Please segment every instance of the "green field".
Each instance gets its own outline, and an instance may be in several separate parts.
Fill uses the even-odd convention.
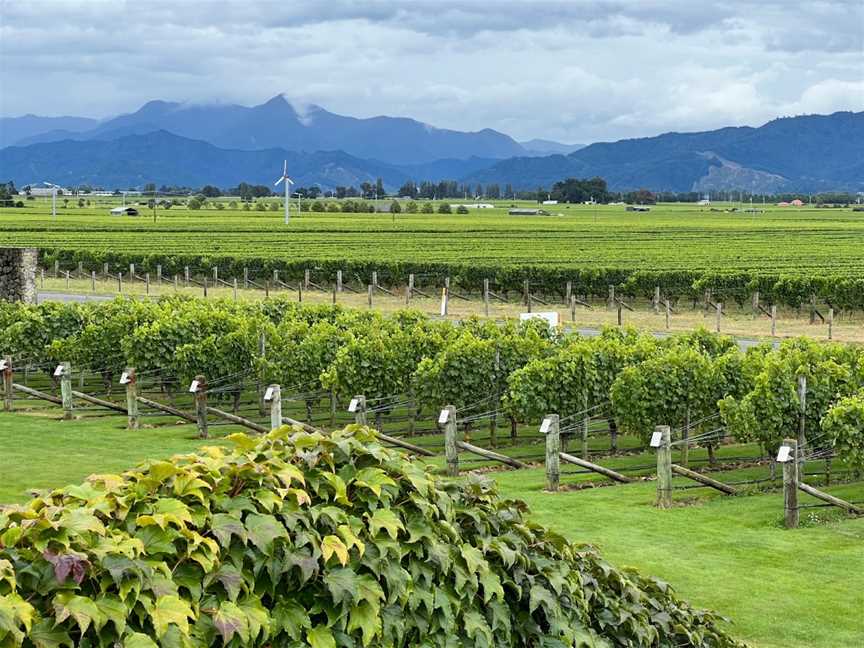
[[[864,268],[858,245],[864,232],[864,214],[845,209],[767,207],[764,213],[729,212],[691,205],[666,204],[653,207],[651,213],[627,213],[624,206],[547,205],[550,216],[508,216],[505,202],[490,210],[471,210],[471,214],[408,214],[302,213],[285,226],[282,212],[202,209],[194,212],[182,206],[157,211],[155,223],[146,206],[139,217],[110,216],[108,203],[91,208],[60,207],[56,219],[50,216],[50,200],[27,201],[24,209],[0,209],[0,245],[31,245],[53,250],[111,253],[106,260],[127,256],[168,258],[180,256],[195,267],[217,257],[234,257],[242,261],[324,264],[342,262],[356,269],[378,263],[383,271],[410,267],[422,273],[424,266],[439,264],[488,269],[527,265],[543,269],[569,271],[597,269],[708,272],[784,273],[854,276]]]
[[[861,645],[860,611],[864,605],[864,519],[850,519],[821,507],[802,514],[803,528],[791,532],[781,529],[782,493],[777,491],[730,498],[699,490],[681,491],[674,496],[683,505],[664,512],[653,508],[655,484],[651,482],[548,494],[543,491],[544,477],[542,469],[494,473],[504,495],[527,500],[537,519],[575,541],[595,544],[614,564],[633,566],[664,579],[695,604],[711,608],[732,619],[731,631],[749,644],[761,648],[850,648]],[[60,423],[57,408],[12,414],[0,414],[0,502],[24,502],[29,488],[46,488],[79,482],[91,473],[118,472],[147,458],[162,458],[178,452],[188,452],[205,443],[195,438],[194,425],[172,425],[133,432],[125,430],[123,417],[86,418]],[[861,483],[831,487],[831,492],[854,499],[862,497]],[[722,474],[725,479],[746,475],[746,470]],[[646,461],[645,455],[619,461]],[[574,477],[564,475],[562,484],[573,483]]]

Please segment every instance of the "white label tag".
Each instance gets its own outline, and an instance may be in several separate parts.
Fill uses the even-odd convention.
[[[121,375],[119,382],[122,385],[128,384],[130,381],[129,377],[127,372],[123,372]]]
[[[358,403],[359,405],[358,399],[354,398],[350,401],[348,408],[348,412],[350,413],[354,413],[357,411]]]
[[[188,391],[191,393],[194,393],[198,391],[199,385],[199,381],[195,380],[193,380],[190,386]]]
[[[776,460],[777,462],[782,463],[789,461],[791,452],[791,447],[783,445],[779,449],[778,454]]]
[[[660,447],[663,435],[662,432],[655,431],[652,435],[650,442],[650,447]]]
[[[265,392],[264,399],[264,401],[268,402],[273,400],[274,394],[274,390],[272,387],[268,387]]]
[[[53,375],[55,376],[53,377],[58,377],[62,376],[64,371],[63,366],[64,365],[58,365],[55,370]]]
[[[449,418],[449,410],[447,409],[442,409],[439,415],[438,422],[440,424],[446,424]]]
[[[545,417],[541,424],[539,432],[543,434],[548,434],[551,424],[551,419]]]

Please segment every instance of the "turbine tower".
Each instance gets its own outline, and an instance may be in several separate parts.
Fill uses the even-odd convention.
[[[290,193],[291,195],[290,186],[294,184],[293,180],[287,175],[287,160],[285,160],[282,175],[273,185],[277,186],[284,181],[285,197],[285,224],[288,224],[290,219]]]
[[[57,193],[60,188],[58,185],[45,181],[43,181],[43,185],[44,184],[51,188],[52,192],[52,217],[56,217],[57,213],[56,212],[56,201]]]

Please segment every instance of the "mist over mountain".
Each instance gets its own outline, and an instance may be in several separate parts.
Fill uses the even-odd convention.
[[[614,192],[642,188],[673,191],[743,190],[762,193],[795,191],[864,190],[864,158],[860,151],[864,136],[864,112],[778,118],[758,127],[730,127],[694,133],[667,133],[657,136],[591,144],[584,147],[537,139],[520,142],[490,129],[469,133],[435,128],[407,118],[378,117],[367,119],[340,116],[313,105],[299,110],[280,95],[253,108],[230,104],[200,105],[152,101],[133,113],[100,121],[74,117],[42,118],[31,115],[0,120],[2,140],[19,142],[0,150],[0,180],[12,179],[18,184],[46,180],[73,185],[135,186],[149,182],[195,186],[206,184],[231,185],[241,181],[266,183],[276,176],[284,158],[300,185],[349,186],[381,177],[388,188],[396,189],[406,180],[458,180],[475,184],[509,184],[518,189],[545,188],[566,177],[603,177]]]
[[[114,139],[162,130],[190,139],[201,140],[225,149],[257,150],[277,147],[295,151],[341,150],[358,157],[377,159],[396,164],[419,164],[445,158],[464,159],[473,157],[501,159],[526,154],[526,150],[511,137],[488,128],[474,133],[437,128],[409,118],[381,116],[363,119],[335,114],[313,104],[299,110],[280,94],[265,103],[250,107],[231,104],[185,104],[161,101],[150,101],[133,113],[108,119],[89,129],[71,129],[58,123],[40,132],[33,128],[19,130],[14,123],[4,126],[0,146],[36,144],[66,139],[95,140]]]

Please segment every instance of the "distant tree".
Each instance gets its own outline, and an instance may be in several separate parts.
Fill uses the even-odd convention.
[[[414,201],[412,200],[407,202],[405,209],[406,213],[417,213],[418,209],[418,204]]]
[[[144,185],[143,192],[146,193],[155,193],[156,191],[156,184],[151,182]]]
[[[324,205],[321,201],[317,200],[312,203],[311,207],[311,211],[316,212],[325,212],[325,207]]]
[[[500,198],[500,188],[498,184],[490,184],[486,186],[485,193],[486,198],[495,200]]]
[[[258,211],[265,211],[267,207],[265,202],[261,201],[256,201],[255,206],[255,210]]]
[[[340,207],[338,203],[328,203],[327,206],[327,212],[338,212],[340,211]]]
[[[390,204],[390,211],[391,213],[396,214],[401,213],[402,209],[400,204],[397,200],[393,200]]]
[[[376,180],[375,190],[375,194],[378,198],[386,196],[386,192],[384,188],[382,178],[378,177]]]
[[[233,200],[231,200],[228,205],[229,209],[236,209],[237,207],[237,202]]]
[[[202,200],[195,196],[188,200],[187,204],[187,208],[191,210],[199,210],[203,204]]]
[[[446,202],[439,204],[438,211],[438,213],[443,214],[448,214],[452,213],[452,210],[450,204]]]
[[[416,184],[412,181],[406,181],[400,188],[398,192],[398,196],[405,196],[413,198],[417,196],[418,189]]]
[[[421,213],[427,214],[431,214],[435,212],[434,211],[433,206],[431,202],[425,202],[422,207],[421,209]]]
[[[457,209],[457,213],[460,214],[467,214],[469,213],[469,209],[464,205],[460,205]]]
[[[371,196],[375,187],[367,181],[364,181],[360,186],[361,193],[361,197],[366,198]]]
[[[644,188],[637,191],[625,194],[625,201],[634,204],[656,204],[657,200],[655,194]]]
[[[213,198],[220,197],[222,194],[219,188],[211,185],[206,185],[201,189],[200,193],[205,196],[209,198]]]
[[[563,181],[556,182],[553,186],[550,195],[551,199],[568,203],[580,203],[592,200],[599,203],[609,202],[611,195],[608,191],[606,181],[602,178],[597,177],[588,179],[569,178]]]
[[[0,184],[0,206],[9,207],[14,207],[14,197],[17,193],[15,190],[14,183],[10,181],[11,182]]]
[[[280,206],[279,202],[274,201],[274,202],[269,203],[269,207],[270,211],[278,211]]]
[[[78,201],[78,207],[83,209],[85,202],[83,198],[79,198]]]

